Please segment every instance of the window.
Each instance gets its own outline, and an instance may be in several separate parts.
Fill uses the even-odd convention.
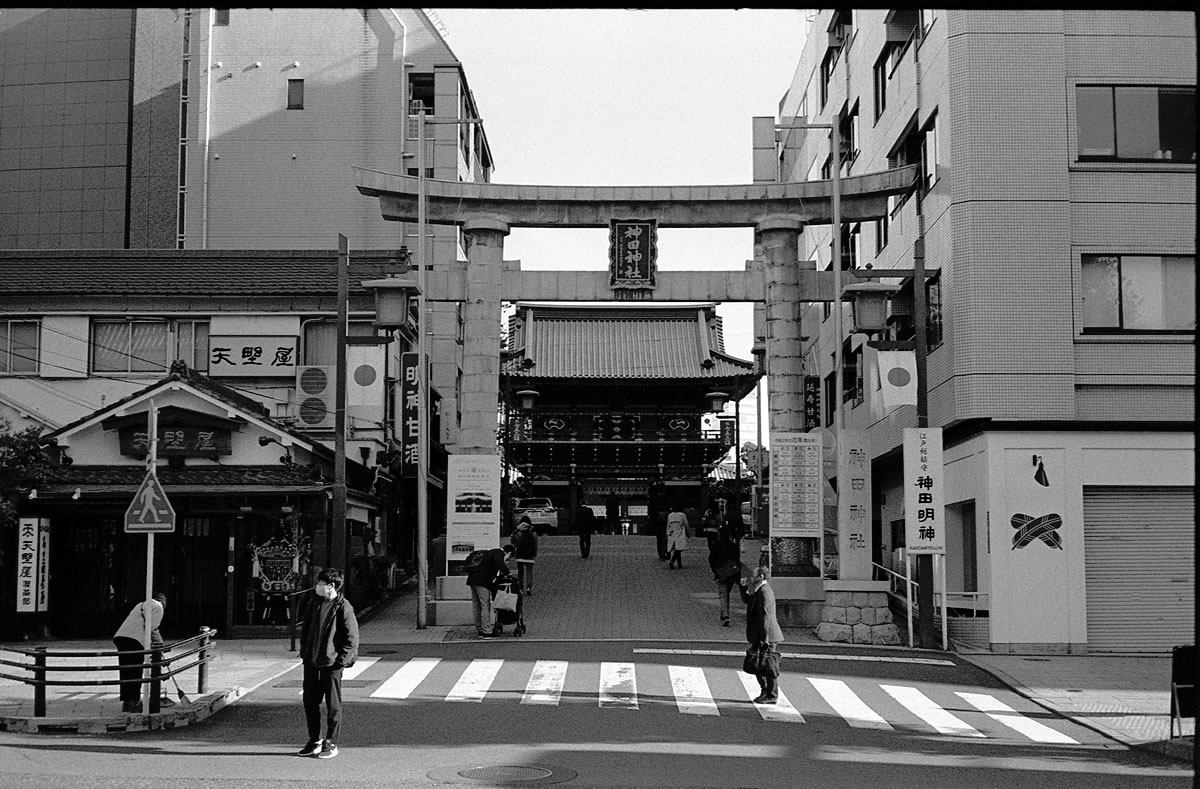
[[[850,270],[857,268],[861,258],[861,223],[843,224],[841,235],[841,246],[842,270]]]
[[[864,398],[864,374],[865,370],[864,357],[864,345],[860,345],[856,351],[850,351],[850,340],[848,336],[843,343],[842,364],[842,401],[851,403],[852,408],[862,403]]]
[[[932,9],[922,8],[920,11],[921,33],[923,39],[928,33],[928,32],[938,18],[937,9]]]
[[[888,168],[896,168],[917,164],[921,166],[922,174],[920,185],[923,192],[929,191],[937,180],[937,166],[939,157],[936,110],[924,129],[916,129],[916,115],[911,119],[906,129],[888,155]]]
[[[859,106],[857,101],[849,111],[844,110],[839,116],[839,135],[841,150],[842,163],[845,167],[858,155],[858,118]]]
[[[409,75],[409,96],[411,105],[422,104],[427,114],[433,114],[435,106],[434,75],[430,73],[419,74],[415,73]],[[410,113],[416,114],[417,109],[414,107],[410,109]]]
[[[92,371],[100,373],[164,372],[175,359],[182,359],[190,368],[203,372],[208,370],[209,324],[204,321],[146,319],[140,320],[93,321],[91,328]]]
[[[823,110],[828,100],[829,92],[829,83],[836,65],[840,49],[836,48],[829,48],[821,64],[821,77],[819,82],[820,90],[820,105]]]
[[[35,321],[12,321],[0,320],[0,374],[37,374],[39,367],[39,323]]]
[[[834,373],[830,373],[824,380],[824,395],[822,400],[824,411],[824,426],[829,427],[833,425],[835,416],[835,409],[837,400],[836,395],[836,377]]]
[[[939,161],[938,148],[938,136],[936,122],[937,118],[935,113],[929,120],[921,137],[921,152],[922,178],[925,191],[931,190],[937,181],[938,176],[937,166]]]
[[[911,278],[900,289],[892,301],[892,312],[888,319],[890,328],[888,334],[890,340],[903,341],[915,341],[915,326],[913,316],[913,286]],[[926,278],[926,346],[931,350],[942,344],[944,339],[942,291],[939,274]]]
[[[875,253],[877,257],[885,249],[888,242],[891,217],[890,204],[889,209],[881,219],[875,220]]]
[[[1195,256],[1105,255],[1083,255],[1081,261],[1083,300],[1083,331],[1195,331]]]
[[[932,349],[942,344],[943,340],[943,314],[940,275],[926,280],[926,306],[927,310],[926,339],[928,348]]]
[[[230,8],[215,8],[213,26],[228,26],[230,17]]]
[[[1109,160],[1195,162],[1196,148],[1195,87],[1115,86],[1081,86],[1076,87],[1076,99],[1079,160]]]
[[[874,118],[877,122],[882,115],[887,105],[887,89],[890,71],[889,53],[886,48],[874,65]]]
[[[287,110],[304,110],[304,80],[300,79],[289,79],[287,89]]]

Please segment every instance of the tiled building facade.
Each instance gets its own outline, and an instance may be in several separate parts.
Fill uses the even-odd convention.
[[[915,245],[921,240],[929,272],[928,424],[944,429],[947,518],[947,585],[951,607],[986,610],[988,623],[971,637],[1006,651],[1160,651],[1192,639],[1194,507],[1195,237],[1195,25],[1191,13],[1129,11],[868,9],[818,12],[779,117],[840,125],[845,176],[919,162],[925,174],[918,193],[895,203],[887,219],[843,227],[843,267],[911,268]],[[831,366],[835,339],[829,309],[816,304],[805,309],[806,374],[823,378],[826,426],[833,424],[832,399],[845,406],[847,427],[868,429],[874,460],[874,530],[880,564],[904,572],[896,551],[904,542],[902,429],[918,424],[912,405],[885,412],[880,402],[875,352],[859,334],[845,340],[845,378],[839,392]],[[829,177],[827,131],[777,131],[777,172],[759,164],[756,179],[800,180]],[[1014,515],[1060,514],[1062,546],[1014,544]],[[830,228],[817,226],[805,234],[806,255],[821,270],[831,267]],[[912,321],[900,299],[893,300],[890,339],[912,339]],[[1051,485],[1033,480],[1040,459]]]

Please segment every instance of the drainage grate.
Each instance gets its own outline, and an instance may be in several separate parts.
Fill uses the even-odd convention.
[[[493,766],[477,767],[459,771],[458,775],[462,777],[475,780],[496,781],[536,781],[551,777],[553,771],[538,767],[505,765]]]

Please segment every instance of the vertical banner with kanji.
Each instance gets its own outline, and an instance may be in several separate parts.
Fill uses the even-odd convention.
[[[839,454],[837,489],[838,495],[838,571],[840,580],[868,580],[872,578],[872,516],[871,512],[872,494],[871,461],[867,431],[847,429],[843,430],[837,450]]]
[[[616,288],[651,289],[655,287],[657,244],[657,220],[614,220],[610,220],[610,286]]]
[[[48,610],[49,544],[50,520],[39,518],[20,518],[17,539],[17,585],[16,612],[40,612]]]
[[[804,432],[821,427],[821,384],[819,376],[805,376],[803,383],[804,425]]]
[[[414,478],[417,474],[420,428],[419,419],[418,369],[418,354],[411,352],[401,353],[400,410],[401,476],[405,478]]]
[[[906,540],[907,554],[945,554],[944,485],[942,435],[942,428],[904,428],[904,465]]]

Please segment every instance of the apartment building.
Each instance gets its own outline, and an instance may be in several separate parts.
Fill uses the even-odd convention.
[[[34,8],[5,10],[0,17],[0,244],[11,277],[0,283],[0,419],[53,432],[72,429],[116,403],[142,402],[141,393],[165,380],[176,360],[257,404],[235,419],[268,420],[273,431],[291,432],[314,460],[335,443],[330,410],[303,408],[311,395],[301,386],[305,370],[331,370],[336,361],[338,235],[347,236],[351,266],[350,334],[372,334],[373,305],[360,279],[402,272],[423,241],[434,268],[465,257],[456,228],[434,228],[421,240],[414,225],[383,221],[376,200],[362,196],[354,186],[353,166],[417,174],[418,107],[440,122],[426,124],[426,175],[450,181],[490,179],[493,160],[463,68],[447,45],[436,14],[420,9],[259,8]],[[370,380],[350,392],[349,465],[389,479],[400,439],[397,424],[401,353],[411,349],[416,334],[402,330],[392,344],[350,346],[350,371]],[[396,480],[392,499],[370,501],[344,538],[364,555],[411,560],[414,482]],[[442,404],[433,461],[455,445],[461,338],[457,305],[430,305],[432,384]],[[110,559],[109,571],[137,552],[115,519],[88,535],[60,511],[51,547],[51,574],[69,578],[84,551],[76,536]],[[253,626],[253,576],[239,566],[236,584],[205,610],[228,610],[227,623]],[[110,589],[126,586],[89,569],[109,608],[124,610]],[[194,527],[195,535],[224,545],[226,523]],[[285,362],[258,367],[254,349],[282,349]],[[198,453],[179,462],[199,467],[232,461]],[[96,463],[138,464],[137,456],[98,454]],[[247,538],[246,545],[274,538],[267,518],[264,536]],[[245,462],[258,465],[260,448],[251,445]],[[225,568],[225,551],[213,549],[212,561]],[[4,579],[17,572],[7,551]],[[75,472],[90,460],[72,453]],[[232,530],[239,516],[222,513]]]
[[[1165,651],[1194,639],[1195,142],[1196,30],[1191,12],[1120,10],[1045,10],[826,9],[815,12],[793,82],[780,104],[780,119],[839,125],[841,174],[856,175],[919,162],[925,175],[915,193],[894,200],[885,219],[840,228],[842,268],[912,268],[914,252],[923,246],[926,269],[928,425],[943,429],[946,539],[947,603],[963,619],[951,620],[951,634],[1000,651],[1090,652]],[[825,427],[834,424],[834,408],[844,408],[847,427],[867,430],[873,459],[873,530],[877,563],[902,573],[905,536],[903,428],[918,426],[914,407],[884,408],[873,340],[913,339],[912,279],[891,300],[887,334],[835,336],[830,307],[812,303],[803,310],[806,373],[823,381]],[[777,162],[757,165],[756,179],[788,181],[831,177],[828,131],[776,131]],[[808,260],[821,270],[833,267],[831,227],[811,227],[802,240]],[[832,362],[836,343],[843,342],[843,374],[839,384]]]

